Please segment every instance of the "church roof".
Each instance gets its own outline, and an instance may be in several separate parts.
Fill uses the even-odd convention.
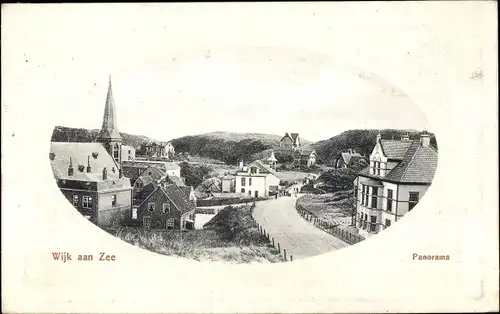
[[[104,114],[103,119],[102,127],[98,137],[100,139],[121,139],[117,126],[116,111],[113,98],[111,81],[111,77],[110,75],[106,101]]]
[[[102,181],[102,174],[104,167],[106,167],[108,180],[118,180],[119,176],[118,165],[105,149],[101,143],[88,143],[66,142],[51,142],[50,150],[51,156],[50,162],[54,176],[58,179],[62,179],[97,182],[95,181]],[[72,176],[68,176],[68,169],[70,158],[74,171]],[[89,163],[91,167],[91,173],[87,172],[87,167]],[[85,170],[81,171],[77,167],[83,166]],[[113,167],[116,171],[113,172]]]

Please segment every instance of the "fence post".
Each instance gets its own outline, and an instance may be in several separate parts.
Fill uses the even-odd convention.
[[[272,244],[274,248],[275,245],[274,238],[272,238]]]
[[[286,249],[283,249],[284,255],[285,262],[287,260],[286,253]]]
[[[293,261],[293,257],[294,256],[290,255],[290,261]]]
[[[277,244],[279,253],[281,253],[280,244],[279,243]]]

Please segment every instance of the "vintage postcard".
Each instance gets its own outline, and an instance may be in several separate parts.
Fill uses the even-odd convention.
[[[498,85],[496,1],[447,2],[350,2],[111,4],[12,4],[2,6],[2,310],[7,313],[289,313],[457,312],[498,311],[498,118]]]

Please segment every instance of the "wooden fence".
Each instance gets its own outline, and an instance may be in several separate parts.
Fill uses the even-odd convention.
[[[354,234],[346,230],[339,228],[338,225],[332,223],[324,219],[319,218],[310,212],[305,209],[302,205],[296,204],[297,211],[303,218],[312,223],[317,227],[323,230],[328,233],[333,235],[350,244],[354,244],[363,241],[365,237],[359,236],[361,235]]]

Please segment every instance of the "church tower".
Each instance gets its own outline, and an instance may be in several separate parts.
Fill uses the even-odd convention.
[[[102,127],[97,139],[97,141],[103,144],[105,148],[108,152],[118,164],[121,169],[121,153],[122,139],[117,128],[116,113],[112,91],[111,79],[111,75],[110,75],[107,95],[104,114],[103,119]]]

